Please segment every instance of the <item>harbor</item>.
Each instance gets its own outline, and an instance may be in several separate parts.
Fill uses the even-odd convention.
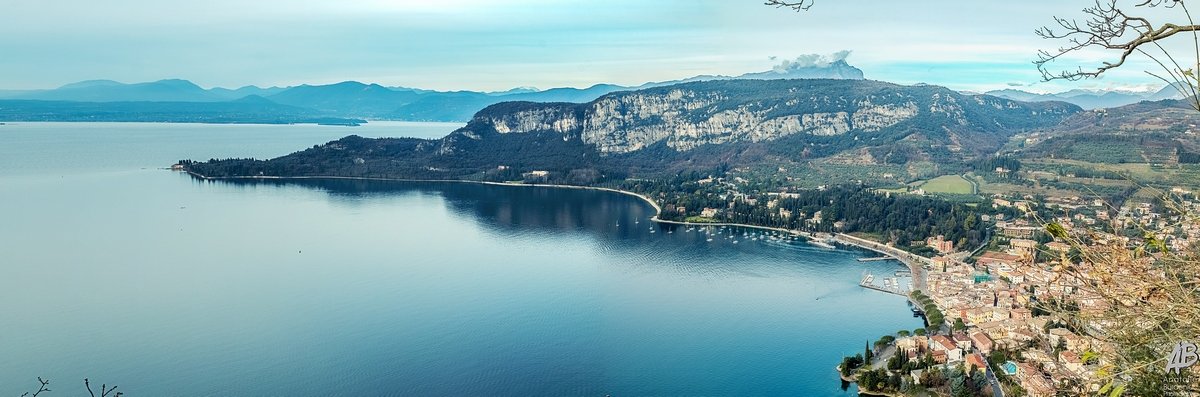
[[[864,272],[859,284],[861,287],[869,289],[907,297],[913,288],[911,277],[904,277],[908,272],[896,272],[896,276],[880,278],[882,285],[876,284],[877,276],[869,272]]]

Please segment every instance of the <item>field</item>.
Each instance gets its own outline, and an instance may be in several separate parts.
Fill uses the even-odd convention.
[[[915,185],[915,187],[922,189],[928,193],[965,194],[975,194],[974,187],[972,183],[964,179],[958,175],[944,175]]]
[[[1113,164],[1093,163],[1074,160],[1050,159],[1023,162],[1028,170],[1043,170],[1054,173],[1057,168],[1066,167],[1084,168],[1104,172],[1120,174],[1108,180],[1098,178],[1094,179],[1080,180],[1072,178],[1059,178],[1065,181],[1070,180],[1092,185],[1115,185],[1128,186],[1131,182],[1141,185],[1147,185],[1162,188],[1169,188],[1178,186],[1193,189],[1200,189],[1200,165],[1192,164],[1170,164],[1162,165],[1158,164],[1136,163]]]

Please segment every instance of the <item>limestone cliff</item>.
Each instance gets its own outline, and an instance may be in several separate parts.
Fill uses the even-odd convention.
[[[904,86],[872,81],[844,80],[734,80],[690,83],[637,91],[612,93],[586,104],[561,104],[504,103],[492,106],[478,113],[470,123],[456,134],[473,139],[482,139],[491,134],[556,133],[564,140],[580,140],[603,154],[632,153],[660,143],[683,153],[705,145],[752,142],[769,142],[793,135],[830,136],[854,135],[851,139],[870,139],[890,130],[900,129],[958,135],[987,134],[1006,136],[1027,129],[1049,126],[1078,111],[1076,106],[1060,103],[1029,104],[985,95],[970,96],[934,86]],[[453,138],[445,144],[454,145]]]

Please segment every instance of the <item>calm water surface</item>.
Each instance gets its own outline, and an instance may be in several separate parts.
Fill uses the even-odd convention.
[[[896,264],[856,262],[865,253],[823,250],[801,242],[754,241],[738,230],[735,245],[728,229],[709,242],[701,232],[650,224],[653,209],[635,198],[606,192],[474,185],[330,181],[299,183],[202,182],[160,168],[182,158],[277,156],[344,136],[441,136],[458,125],[406,124],[366,127],[20,123],[0,126],[0,395],[20,395],[41,375],[55,380],[55,393],[77,395],[81,378],[119,384],[128,396],[526,395],[583,396],[765,395],[854,396],[854,388],[844,391],[833,369],[843,355],[861,351],[865,342],[896,330],[920,327],[901,298],[857,287],[862,271],[890,272]]]

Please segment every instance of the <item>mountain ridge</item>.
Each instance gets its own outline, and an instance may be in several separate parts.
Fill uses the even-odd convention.
[[[1133,104],[1144,101],[1157,101],[1171,99],[1179,99],[1183,97],[1174,87],[1168,85],[1156,91],[1149,92],[1092,90],[1076,89],[1058,93],[1038,94],[1016,89],[1007,89],[987,91],[985,94],[1021,101],[1030,102],[1059,101],[1073,103],[1087,110],[1103,108],[1113,108]]]
[[[902,164],[911,160],[964,161],[993,153],[1014,134],[1051,126],[1082,110],[1076,106],[1058,102],[1024,103],[986,95],[965,95],[937,86],[906,86],[867,80],[732,80],[696,82],[610,93],[588,103],[503,102],[481,110],[462,128],[438,140],[349,137],[276,159],[189,163],[190,170],[206,176],[366,176],[423,179],[506,179],[539,169],[579,183],[620,176],[639,176],[709,168],[795,163],[847,153],[865,153],[875,161]]]

